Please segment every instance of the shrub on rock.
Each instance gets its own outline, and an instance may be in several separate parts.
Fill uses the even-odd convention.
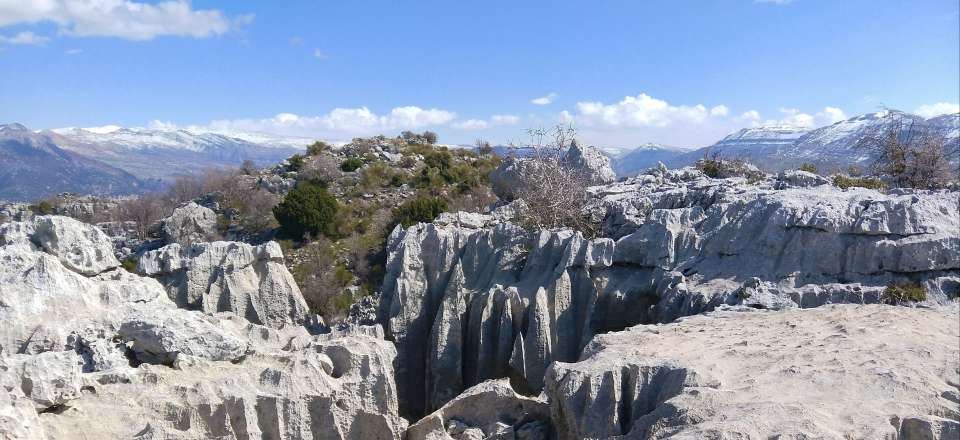
[[[447,203],[441,198],[423,195],[421,195],[411,200],[409,200],[400,205],[394,212],[394,222],[401,225],[405,228],[417,223],[424,222],[430,222],[441,213],[447,210]]]
[[[299,239],[308,234],[313,235],[323,234],[329,236],[335,235],[335,221],[339,206],[337,201],[324,187],[307,183],[301,183],[287,194],[283,201],[273,209],[273,213],[280,225],[280,233],[287,238]]]

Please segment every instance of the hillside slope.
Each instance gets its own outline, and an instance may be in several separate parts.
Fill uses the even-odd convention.
[[[209,168],[236,167],[248,159],[261,166],[279,162],[302,150],[310,141],[304,138],[286,138],[266,135],[248,136],[250,140],[216,133],[196,133],[184,130],[159,130],[132,128],[120,128],[109,131],[94,131],[78,128],[69,128],[44,131],[55,135],[56,143],[63,149],[88,157],[92,157],[143,178],[168,180],[176,175],[188,173],[197,173]]]
[[[58,146],[54,136],[35,133],[19,124],[0,125],[0,199],[16,201],[30,201],[64,192],[71,192],[101,195],[117,195],[138,193],[153,188],[154,184],[146,182],[125,171],[96,160],[63,149]]]

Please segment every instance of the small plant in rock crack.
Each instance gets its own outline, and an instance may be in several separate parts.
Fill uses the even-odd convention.
[[[918,283],[905,283],[901,284],[891,284],[886,287],[881,297],[881,302],[893,305],[904,303],[912,303],[925,301],[927,297],[926,289]]]

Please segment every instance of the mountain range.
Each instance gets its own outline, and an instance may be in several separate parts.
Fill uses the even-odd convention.
[[[302,151],[312,139],[283,137],[264,134],[227,135],[215,133],[197,133],[185,130],[169,130],[111,127],[100,129],[69,128],[33,131],[20,124],[0,125],[0,200],[31,201],[63,192],[103,195],[134,194],[159,189],[179,175],[198,173],[211,168],[235,167],[249,159],[259,166],[276,163]]]
[[[104,195],[134,194],[159,189],[179,175],[197,173],[210,168],[236,167],[248,159],[261,166],[281,161],[303,150],[313,139],[288,137],[257,133],[226,134],[174,129],[160,129],[105,127],[95,129],[69,128],[36,131],[19,124],[0,125],[0,200],[31,201],[62,192]],[[873,159],[868,152],[856,148],[858,141],[868,134],[883,132],[901,121],[916,129],[928,130],[943,136],[951,146],[952,161],[956,161],[960,151],[960,113],[927,118],[894,110],[885,110],[855,117],[816,129],[810,129],[780,125],[744,128],[727,136],[711,146],[698,149],[650,144],[630,149],[606,149],[618,176],[634,175],[661,162],[673,168],[691,165],[704,157],[718,155],[725,158],[746,160],[766,171],[773,172],[811,162],[824,172],[840,171],[852,165],[864,167]],[[529,151],[496,147],[498,153],[525,156]]]
[[[886,110],[855,117],[826,126],[814,129],[780,125],[745,128],[727,136],[711,146],[694,150],[650,144],[644,145],[624,154],[612,155],[614,169],[619,176],[630,176],[655,165],[659,161],[671,167],[692,165],[702,158],[716,155],[730,159],[744,159],[766,171],[773,172],[796,167],[804,163],[811,163],[826,172],[842,170],[850,166],[866,167],[873,159],[869,152],[857,148],[857,143],[867,135],[884,132],[900,122],[913,129],[928,131],[943,136],[950,147],[952,161],[956,162],[960,149],[960,114],[950,114],[929,118],[894,110]]]

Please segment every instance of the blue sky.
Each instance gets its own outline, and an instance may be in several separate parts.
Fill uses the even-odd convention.
[[[783,123],[816,126],[886,106],[929,114],[956,111],[960,93],[960,19],[957,0],[897,1],[860,0],[586,1],[419,1],[287,1],[281,2],[0,0],[0,122],[20,122],[35,128],[106,125],[175,127],[224,131],[257,131],[340,140],[377,133],[394,134],[404,129],[438,131],[442,141],[467,144],[480,137],[497,142],[522,141],[524,128],[566,122],[574,123],[584,141],[603,146],[634,146],[651,141],[683,146],[705,146],[737,128],[758,124]]]

